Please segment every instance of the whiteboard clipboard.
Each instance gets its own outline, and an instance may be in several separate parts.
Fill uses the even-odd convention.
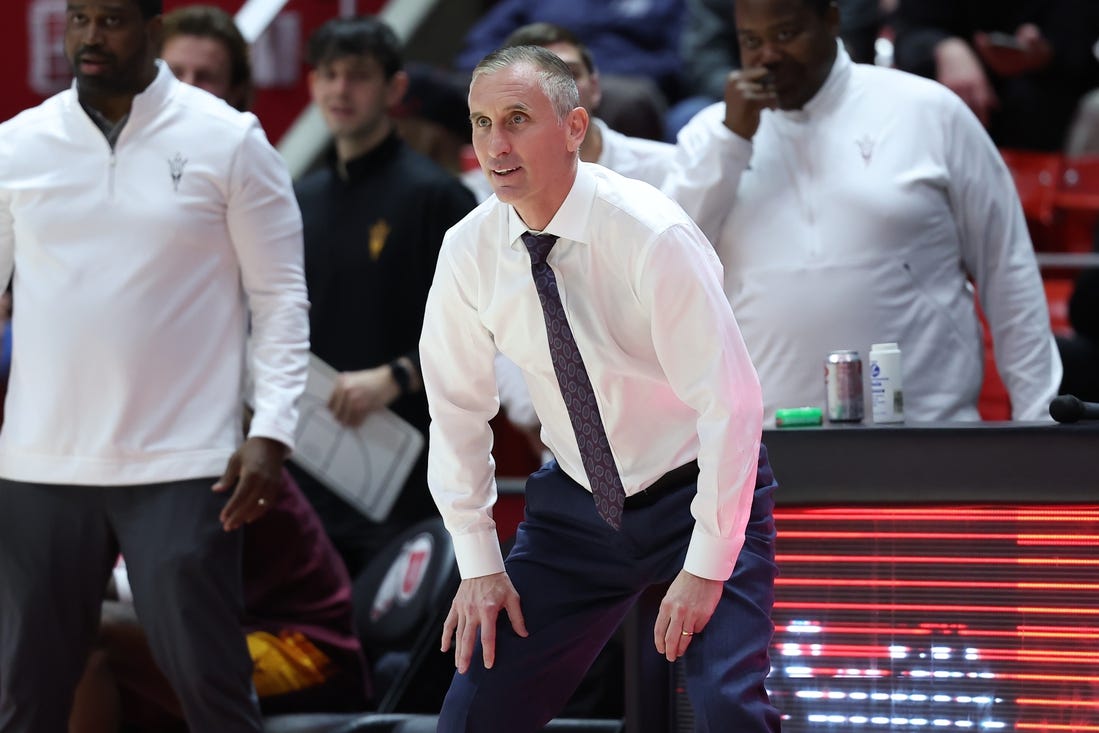
[[[296,435],[296,447],[290,459],[370,519],[379,522],[386,519],[423,447],[424,437],[416,428],[388,409],[371,412],[359,428],[347,428],[336,421],[326,406],[338,375],[335,369],[311,354],[307,384],[300,401],[300,417]]]

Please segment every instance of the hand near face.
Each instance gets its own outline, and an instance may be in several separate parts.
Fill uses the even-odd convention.
[[[441,643],[441,652],[448,652],[453,638],[455,650],[455,665],[459,674],[468,671],[479,630],[483,649],[483,663],[486,668],[492,668],[495,660],[496,622],[501,609],[507,612],[513,631],[522,638],[528,636],[520,606],[520,597],[505,572],[462,580],[444,624]]]
[[[987,126],[992,111],[999,106],[999,101],[983,68],[975,52],[965,41],[959,38],[949,38],[939,43],[935,48],[936,76],[938,81],[956,93],[976,115],[983,125]]]
[[[339,423],[347,427],[359,427],[371,412],[386,407],[400,396],[400,388],[387,364],[371,369],[353,372],[343,372],[337,376],[335,386],[328,402],[328,408]]]
[[[720,600],[724,585],[722,581],[706,579],[682,570],[670,586],[661,603],[654,629],[654,640],[657,651],[666,657],[669,662],[673,662],[685,653],[695,635],[703,631]]]
[[[726,80],[725,93],[726,110],[725,123],[726,127],[742,138],[750,140],[758,130],[762,110],[777,107],[778,101],[769,72],[765,68],[755,67],[731,72]]]
[[[1044,68],[1053,60],[1053,48],[1036,25],[1027,23],[1019,27],[1013,37],[1015,43],[1008,45],[998,43],[988,34],[979,32],[974,35],[974,45],[981,58],[996,75],[1007,78],[1014,77]]]

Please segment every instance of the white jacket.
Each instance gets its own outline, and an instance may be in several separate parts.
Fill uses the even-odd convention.
[[[69,89],[0,126],[0,283],[14,274],[13,362],[0,441],[0,477],[27,482],[100,485],[140,484],[220,475],[241,438],[241,406],[247,331],[251,316],[251,370],[255,385],[252,435],[270,437],[292,446],[297,417],[296,402],[304,386],[308,343],[307,299],[302,266],[301,222],[288,173],[252,115],[239,113],[209,94],[178,82],[161,62],[156,80],[136,98],[114,151]]]
[[[765,111],[753,141],[742,139],[723,126],[724,102],[705,109],[679,133],[680,158],[665,190],[691,214],[714,244],[724,265],[727,293],[762,382],[767,419],[772,421],[776,408],[825,404],[824,359],[832,349],[859,349],[864,361],[873,342],[898,342],[902,351],[905,413],[912,420],[975,420],[985,360],[970,275],[991,328],[998,368],[1011,396],[1014,419],[1048,419],[1048,406],[1060,383],[1062,368],[1050,328],[1044,291],[1012,177],[981,125],[960,100],[939,84],[897,71],[853,64],[842,48],[826,83],[802,111]]]

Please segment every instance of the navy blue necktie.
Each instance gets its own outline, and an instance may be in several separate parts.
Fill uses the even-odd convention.
[[[591,382],[567,319],[560,296],[555,275],[545,259],[558,239],[555,235],[527,233],[521,235],[530,255],[532,274],[543,310],[552,362],[577,441],[599,515],[613,528],[620,529],[624,497],[624,488],[612,455]]]

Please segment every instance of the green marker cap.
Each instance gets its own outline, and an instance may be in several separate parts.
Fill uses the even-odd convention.
[[[822,424],[822,410],[818,407],[808,407],[786,408],[776,410],[775,415],[776,428],[789,427],[814,426]]]

